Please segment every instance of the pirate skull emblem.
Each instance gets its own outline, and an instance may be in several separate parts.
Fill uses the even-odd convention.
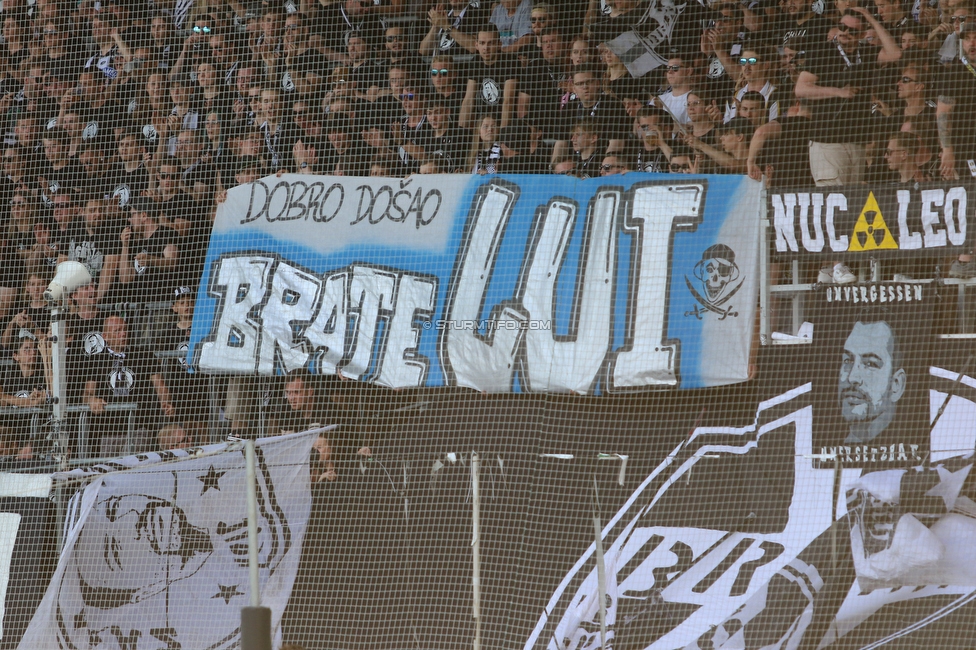
[[[695,276],[700,282],[709,300],[714,301],[722,296],[729,284],[735,282],[739,277],[739,269],[735,262],[735,252],[725,244],[714,244],[705,250],[702,255],[702,259],[695,266]]]

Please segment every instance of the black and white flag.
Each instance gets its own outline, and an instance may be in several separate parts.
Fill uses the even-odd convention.
[[[196,450],[185,458],[160,463],[157,457],[131,468],[97,475],[83,491],[73,525],[67,531],[64,550],[47,591],[19,647],[23,649],[134,650],[145,648],[195,648],[213,650],[238,647],[240,640],[240,608],[249,604],[248,550],[245,461],[242,442]],[[295,578],[311,505],[308,457],[317,431],[260,440],[256,442],[256,464],[261,602],[273,611],[272,626],[277,630]]]

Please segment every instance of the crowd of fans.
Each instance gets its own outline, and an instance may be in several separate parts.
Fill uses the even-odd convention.
[[[0,399],[3,406],[38,407],[50,399],[49,314],[42,293],[59,261],[78,260],[90,270],[94,281],[74,293],[67,327],[70,399],[91,409],[93,431],[116,430],[128,414],[105,408],[114,401],[139,401],[138,425],[172,443],[203,420],[204,388],[186,373],[178,351],[186,348],[195,292],[216,204],[228,188],[274,173],[395,176],[423,173],[553,173],[587,177],[635,172],[744,173],[773,187],[922,182],[976,175],[976,21],[971,0],[833,0],[758,0],[673,3],[669,0],[594,0],[571,2],[451,0],[446,4],[409,4],[401,0],[279,0],[261,2],[181,0],[4,0],[0,52],[0,113],[4,118],[0,295],[1,345],[9,357]],[[28,457],[34,452],[21,415],[5,416],[0,453]],[[172,316],[134,323],[131,314],[102,306],[172,302]],[[952,267],[958,277],[976,277],[976,265],[963,255]],[[820,279],[847,283],[855,278],[840,264]]]

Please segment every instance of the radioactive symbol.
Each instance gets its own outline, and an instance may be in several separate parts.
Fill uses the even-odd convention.
[[[884,219],[874,195],[871,191],[854,227],[850,239],[849,252],[860,252],[884,249],[898,249],[898,245],[894,239]]]

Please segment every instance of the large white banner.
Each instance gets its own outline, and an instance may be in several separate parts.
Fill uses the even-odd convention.
[[[163,463],[155,456],[132,468],[98,475],[84,490],[54,577],[19,646],[21,650],[140,650],[149,648],[226,649],[238,647],[240,640],[240,608],[250,604],[245,466],[242,442],[200,449],[181,459]],[[310,508],[309,455],[315,432],[258,440],[256,454],[261,602],[272,610],[272,626],[277,630],[295,578]]]

